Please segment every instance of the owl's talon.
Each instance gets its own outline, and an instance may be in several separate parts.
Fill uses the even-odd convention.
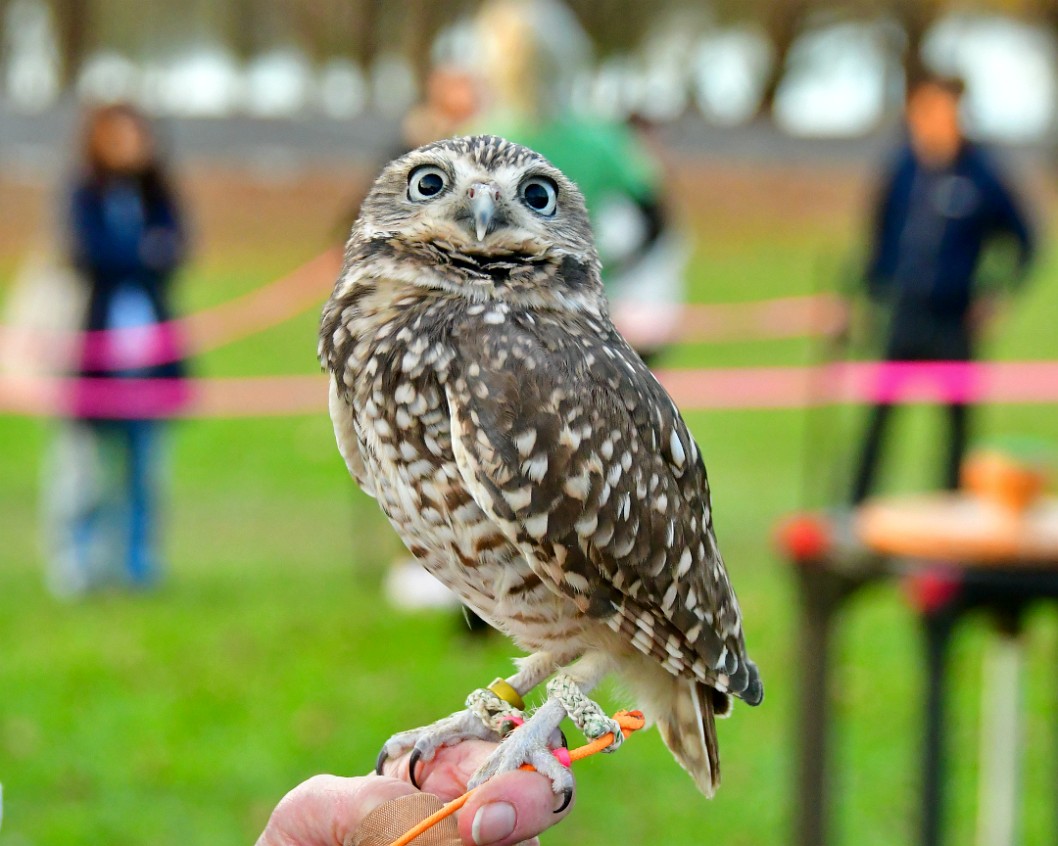
[[[416,777],[416,772],[417,766],[422,756],[422,751],[417,745],[412,751],[409,760],[409,767],[408,771],[410,784],[417,789],[421,791],[421,787]]]
[[[574,791],[572,787],[566,787],[562,789],[563,800],[558,808],[553,811],[554,814],[560,814],[569,806],[572,800]]]
[[[409,780],[415,787],[419,787],[419,764],[431,761],[439,749],[446,746],[454,746],[466,740],[478,739],[494,742],[500,741],[500,736],[482,723],[476,715],[469,711],[460,711],[443,718],[430,725],[397,733],[384,744],[376,763],[376,772],[382,775],[382,768],[387,760],[395,759],[409,753]]]

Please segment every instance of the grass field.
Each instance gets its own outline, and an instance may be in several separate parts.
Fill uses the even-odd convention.
[[[317,771],[358,774],[369,769],[381,742],[394,730],[421,724],[459,707],[465,693],[503,671],[513,650],[500,638],[470,640],[450,614],[398,614],[379,601],[379,583],[399,545],[374,505],[353,487],[335,450],[329,422],[322,414],[303,418],[189,422],[174,426],[169,571],[163,588],[151,595],[106,594],[75,604],[59,604],[44,590],[36,520],[39,468],[53,431],[48,421],[0,416],[0,779],[4,786],[3,846],[251,843],[283,792]],[[806,415],[791,410],[691,414],[688,418],[710,468],[719,538],[743,605],[749,646],[764,675],[768,694],[761,709],[740,708],[720,727],[725,779],[713,803],[701,799],[652,731],[632,740],[614,757],[588,761],[579,768],[578,808],[548,844],[773,844],[788,841],[792,804],[793,686],[796,678],[793,580],[770,546],[770,530],[779,516],[803,504],[803,489],[825,489],[847,453],[855,412],[823,414],[811,424],[827,434],[810,463],[804,457]],[[700,167],[680,184],[699,243],[691,278],[694,301],[733,302],[816,290],[844,259],[854,238],[861,180],[856,172]],[[878,586],[853,603],[841,629],[838,704],[841,726],[837,827],[840,842],[879,846],[909,842],[917,825],[916,776],[921,677],[915,620],[894,586]],[[201,259],[184,278],[184,303],[193,310],[261,285],[318,252],[341,213],[355,179],[253,182],[197,171],[188,190],[199,226]],[[1042,609],[1032,616],[1023,829],[1027,844],[1053,837],[1054,661],[1058,632],[1054,613]],[[954,656],[952,842],[969,843],[973,830],[980,664],[988,627],[979,621],[959,634]],[[315,313],[305,313],[279,327],[204,356],[196,368],[206,375],[315,372]],[[1006,358],[1058,358],[1058,266],[1048,251],[1031,288],[1002,325],[993,354]],[[886,482],[888,489],[922,488],[936,476],[936,422],[928,409],[912,409],[900,419]],[[807,342],[687,346],[671,351],[666,366],[804,363],[813,356]],[[27,214],[0,218],[0,283],[9,283],[40,194],[0,183],[0,209],[17,201]],[[1054,438],[1058,409],[1013,407],[982,410],[977,434],[1015,433]],[[629,704],[611,690],[609,704]]]

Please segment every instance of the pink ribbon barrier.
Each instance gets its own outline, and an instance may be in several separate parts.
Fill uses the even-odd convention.
[[[193,402],[193,387],[187,380],[161,378],[145,379],[83,378],[67,380],[67,390],[52,396],[51,401],[59,405],[63,414],[85,418],[126,419],[167,418],[180,415]]]
[[[21,356],[52,365],[50,369],[62,369],[71,356],[85,369],[96,370],[145,368],[169,363],[209,351],[278,325],[309,308],[319,305],[330,292],[341,265],[341,250],[333,249],[322,253],[281,278],[220,305],[165,323],[147,326],[73,333],[45,332],[0,325],[0,349],[17,349]]]
[[[326,251],[277,280],[220,305],[166,323],[149,326],[75,333],[60,333],[0,325],[0,350],[14,349],[53,370],[62,370],[74,352],[79,351],[81,365],[88,370],[109,370],[114,364],[114,350],[120,350],[120,367],[134,369],[160,365],[201,354],[278,325],[309,308],[319,305],[331,290],[341,266],[341,252],[336,249]],[[688,304],[664,309],[676,313],[666,322],[675,326],[670,336],[655,339],[655,345],[678,342],[709,343],[728,341],[772,340],[825,335],[841,324],[844,307],[841,299],[828,293],[742,303],[718,304]]]
[[[86,332],[81,335],[83,342],[78,360],[81,367],[86,370],[105,372],[142,368],[178,361],[182,358],[184,346],[179,334],[181,327],[180,321],[166,322],[120,329]]]
[[[1058,361],[973,363],[929,362],[866,362],[813,366],[733,368],[659,371],[656,375],[682,410],[733,409],[793,409],[845,403],[953,403],[1058,404]],[[0,376],[0,413],[27,415],[64,415],[76,412],[101,417],[160,417],[233,418],[324,414],[327,400],[326,379],[322,374],[233,378],[204,378],[185,380],[124,379],[52,379]]]
[[[697,343],[729,341],[774,340],[829,335],[843,324],[847,307],[841,298],[829,293],[778,298],[764,301],[723,304],[687,304],[683,306],[675,340],[687,343]]]

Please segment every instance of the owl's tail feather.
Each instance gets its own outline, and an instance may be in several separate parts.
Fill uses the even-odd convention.
[[[671,711],[658,719],[658,727],[664,742],[679,763],[690,775],[705,796],[712,797],[720,783],[719,750],[715,726],[715,714],[725,714],[730,704],[726,696],[703,684],[685,679],[674,679],[674,693]]]

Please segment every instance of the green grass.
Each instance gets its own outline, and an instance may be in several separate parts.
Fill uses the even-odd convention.
[[[322,416],[290,419],[186,422],[173,427],[174,481],[168,539],[171,563],[164,588],[152,595],[107,594],[76,604],[58,604],[44,590],[36,527],[39,464],[52,436],[49,423],[0,417],[0,778],[5,786],[3,845],[250,843],[282,793],[315,772],[365,773],[387,734],[457,709],[466,692],[502,671],[513,651],[502,639],[471,641],[449,614],[398,614],[379,601],[379,583],[399,545],[372,502],[353,489],[333,445],[329,422]],[[801,505],[805,415],[792,411],[724,412],[689,416],[710,468],[720,540],[744,608],[749,646],[765,677],[768,695],[761,709],[740,708],[720,727],[725,780],[715,802],[703,801],[652,731],[634,739],[615,756],[581,764],[577,810],[547,843],[765,844],[787,841],[792,809],[793,702],[797,676],[792,579],[770,547],[769,530],[781,515]],[[916,625],[894,585],[868,590],[847,609],[840,635],[837,701],[840,725],[837,827],[841,842],[880,846],[910,841],[917,824],[916,780],[921,676]],[[693,278],[695,300],[729,302],[812,291],[834,237],[819,228],[771,237],[772,210],[699,253]],[[1058,633],[1054,615],[1043,609],[1032,617],[1023,842],[1042,842],[1052,829],[1053,789],[1048,751],[1053,730],[1053,661]],[[980,662],[988,627],[975,622],[958,637],[953,664],[951,842],[969,842],[973,828]],[[197,368],[208,375],[314,371],[314,314],[205,356]],[[1058,357],[1058,288],[1051,283],[1058,270],[1050,259],[1003,329],[997,357]],[[929,409],[911,409],[900,419],[887,481],[890,490],[923,487],[935,474],[936,423]],[[664,363],[673,366],[788,363],[812,360],[804,342],[686,347],[672,351]],[[187,277],[187,301],[199,306],[248,290],[291,264],[245,266],[216,258]],[[1058,411],[1045,407],[987,409],[979,421],[980,434],[1013,432],[1052,437]],[[859,422],[857,410],[827,413],[814,423],[833,436],[809,469],[812,483],[829,480]]]

